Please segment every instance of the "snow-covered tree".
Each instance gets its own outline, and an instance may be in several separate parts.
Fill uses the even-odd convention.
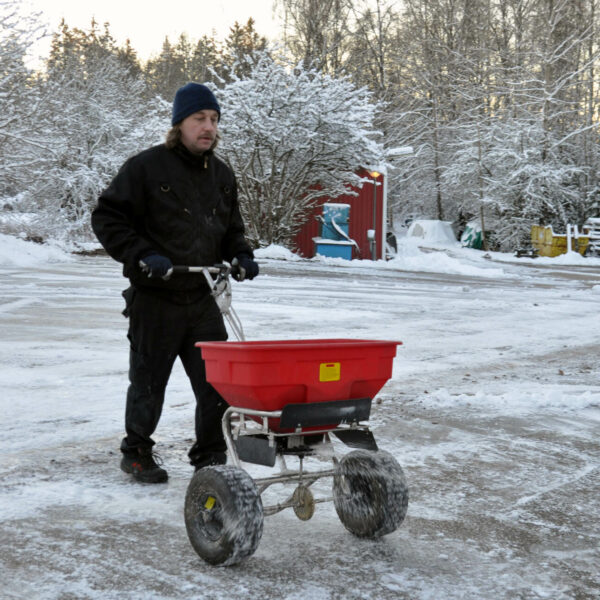
[[[274,243],[289,244],[315,202],[324,195],[333,198],[348,191],[348,185],[361,183],[356,171],[361,166],[380,165],[383,152],[378,133],[373,126],[377,106],[372,101],[371,93],[365,89],[356,89],[348,79],[330,77],[315,70],[279,64],[266,51],[258,59],[247,79],[235,79],[220,92],[223,113],[221,126],[223,140],[222,151],[237,175],[242,212],[248,227],[248,234],[253,243],[263,245]]]
[[[27,178],[23,168],[28,168],[35,160],[35,150],[44,149],[43,143],[30,131],[30,122],[35,119],[40,105],[40,96],[34,85],[33,75],[26,65],[27,53],[32,44],[42,35],[42,29],[33,14],[26,15],[20,1],[10,0],[0,0],[0,196],[6,197],[16,195],[23,187]]]
[[[597,161],[598,127],[590,116],[588,99],[597,83],[590,68],[597,58],[589,44],[592,30],[581,21],[582,15],[572,15],[572,3],[560,0],[555,2],[540,2],[527,20],[533,34],[528,44],[518,39],[518,51],[507,55],[507,63],[495,65],[493,84],[481,87],[479,93],[473,93],[474,87],[461,86],[463,91],[471,90],[470,98],[479,97],[481,110],[454,124],[454,137],[444,146],[448,159],[442,178],[446,190],[463,214],[477,215],[482,205],[494,219],[495,233],[505,250],[528,241],[532,223],[552,224],[557,231],[564,231],[568,223],[582,224],[590,214],[593,198],[598,192],[594,171]]]
[[[40,139],[45,140],[49,150],[41,154],[35,166],[30,170],[31,182],[26,191],[24,203],[37,213],[37,218],[30,226],[38,236],[73,240],[91,238],[89,214],[100,193],[128,156],[162,140],[168,124],[169,106],[157,100],[148,101],[143,81],[129,71],[113,44],[107,28],[101,35],[92,25],[91,31],[71,30],[65,25],[55,38],[45,81],[39,86],[46,98],[32,132]]]
[[[567,222],[581,224],[592,212],[598,194],[599,150],[597,63],[599,58],[597,40],[598,0],[587,0],[575,3],[570,0],[475,0],[467,3],[460,0],[404,0],[397,45],[399,68],[391,73],[395,91],[385,116],[385,136],[391,145],[411,144],[417,156],[390,184],[390,205],[429,217],[457,220],[478,217],[483,206],[495,219],[494,227],[505,250],[527,240],[532,223],[542,222],[562,229]]]
[[[394,89],[391,84],[392,72],[398,69],[401,62],[400,49],[397,44],[396,35],[399,24],[399,15],[395,8],[396,0],[355,0],[351,5],[354,19],[352,41],[348,49],[347,69],[352,73],[354,80],[371,88],[381,98],[385,98],[387,93],[392,94]]]
[[[313,67],[330,74],[341,73],[346,59],[346,51],[351,42],[349,35],[348,23],[352,3],[347,0],[277,0],[277,4],[283,14],[284,32],[284,42],[296,60],[302,61],[305,68]]]
[[[525,243],[529,238],[532,224],[552,224],[558,232],[564,229],[567,223],[577,223],[582,201],[577,183],[585,171],[569,154],[561,151],[559,141],[545,131],[539,119],[528,122],[509,118],[492,120],[487,126],[481,128],[479,138],[469,139],[465,137],[456,143],[456,151],[444,174],[444,182],[450,192],[461,193],[462,203],[459,207],[466,216],[479,217],[480,209],[485,209],[487,227],[493,229],[494,237],[502,250],[509,251]]]

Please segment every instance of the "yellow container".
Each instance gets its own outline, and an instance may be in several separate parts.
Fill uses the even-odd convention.
[[[567,252],[567,236],[564,234],[555,234],[551,226],[543,226],[533,225],[531,229],[531,239],[533,247],[538,250],[538,256],[555,257]],[[580,235],[576,239],[573,235],[571,239],[572,250],[576,251],[584,255],[588,245],[589,237]]]

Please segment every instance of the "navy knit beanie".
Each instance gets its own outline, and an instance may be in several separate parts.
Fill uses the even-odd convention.
[[[220,107],[214,95],[209,88],[204,85],[195,83],[188,83],[176,91],[172,109],[172,125],[177,124],[190,115],[196,112],[206,109],[211,109],[217,111],[220,121]]]

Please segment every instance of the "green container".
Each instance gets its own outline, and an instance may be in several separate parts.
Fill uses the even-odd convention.
[[[469,222],[466,226],[460,240],[462,246],[477,249],[481,249],[483,244],[483,237],[481,227],[475,222]]]

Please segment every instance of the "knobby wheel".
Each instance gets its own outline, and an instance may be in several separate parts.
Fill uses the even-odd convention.
[[[341,521],[350,532],[359,537],[375,538],[391,533],[399,527],[406,515],[409,497],[407,483],[401,467],[392,455],[384,451],[372,452],[364,450],[356,450],[344,456],[337,466],[333,484],[334,506]]]
[[[226,566],[238,563],[246,559],[255,552],[263,532],[263,509],[261,499],[254,482],[248,473],[242,469],[227,465],[204,467],[196,472],[189,484],[185,500],[185,522],[188,536],[193,547],[200,557],[210,564]]]

